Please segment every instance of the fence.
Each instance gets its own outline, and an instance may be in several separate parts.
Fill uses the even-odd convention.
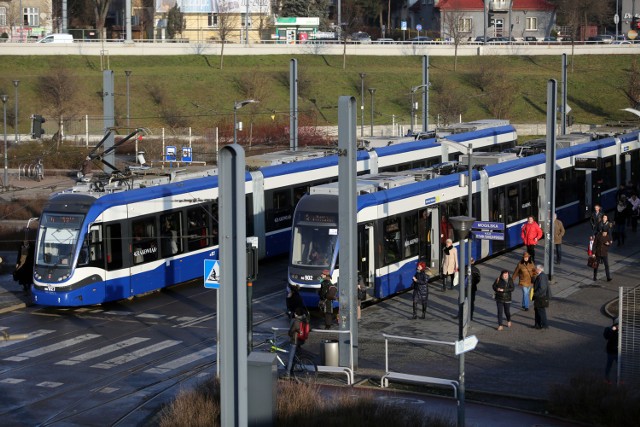
[[[618,370],[618,381],[623,382],[629,387],[640,385],[640,289],[636,288],[633,289],[620,287],[619,290],[619,356],[617,368]]]

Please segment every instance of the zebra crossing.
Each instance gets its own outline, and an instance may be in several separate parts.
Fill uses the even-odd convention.
[[[4,376],[0,374],[0,385],[17,385],[29,380],[25,378],[17,378],[12,376],[12,370],[7,368],[18,367],[26,362],[45,363],[50,363],[54,366],[72,366],[82,369],[105,371],[130,364],[138,365],[143,358],[152,355],[158,355],[156,366],[151,363],[142,372],[153,375],[163,375],[179,370],[201,361],[215,361],[216,353],[215,343],[206,348],[192,349],[186,354],[181,353],[167,361],[171,356],[162,357],[162,352],[173,352],[181,345],[186,345],[183,341],[175,339],[154,340],[148,337],[138,336],[128,337],[116,342],[96,348],[96,344],[101,335],[93,333],[85,333],[47,345],[36,346],[40,337],[50,339],[56,331],[48,329],[38,329],[25,334],[26,338],[20,341],[8,341],[0,343],[0,372],[4,372]],[[11,347],[26,342],[31,344],[29,350],[8,355]],[[36,387],[56,388],[64,384],[53,381],[43,381],[41,377]],[[75,353],[76,348],[86,349],[87,351]],[[55,358],[57,354],[62,354],[59,361]],[[105,393],[114,391],[112,390],[99,390]]]

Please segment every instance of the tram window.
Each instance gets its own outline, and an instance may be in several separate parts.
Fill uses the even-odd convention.
[[[105,249],[107,270],[111,271],[122,268],[123,264],[123,260],[122,256],[123,252],[122,247],[122,233],[120,224],[110,224],[105,227],[105,233],[106,245]]]
[[[522,217],[520,216],[518,207],[520,203],[519,200],[518,185],[512,185],[507,187],[507,207],[506,205],[507,213],[507,223],[511,223]]]
[[[211,204],[210,213],[208,211],[206,216],[210,217],[211,226],[210,227],[211,245],[219,245],[219,221],[218,206],[218,202],[216,201]],[[247,228],[247,234],[249,231]]]
[[[178,212],[176,212],[160,216],[161,232],[161,257],[167,257],[183,252],[182,243],[182,215]]]
[[[101,268],[104,268],[103,246],[102,231],[102,226],[92,226],[81,248],[78,261],[78,265],[89,265]]]
[[[537,210],[534,210],[534,204],[536,205],[531,189],[531,181],[526,181],[521,184],[520,198],[521,202],[520,211],[518,217],[523,218],[527,218],[532,215],[537,220]]]
[[[401,237],[400,220],[396,218],[384,220],[384,257],[385,264],[390,264],[399,261],[401,253],[400,250]]]
[[[288,189],[284,191],[276,191],[272,193],[270,208],[267,204],[266,215],[266,231],[273,231],[289,227],[291,226],[292,218],[292,206],[290,200],[290,193]]]
[[[599,175],[602,179],[601,191],[605,191],[610,190],[616,188],[616,171],[615,156],[609,156],[611,157],[604,158],[602,164],[602,169],[598,171]]]
[[[204,248],[208,246],[208,231],[207,227],[208,217],[208,212],[204,206],[196,206],[198,207],[187,209],[187,238],[188,236],[187,247],[188,251],[192,251]],[[217,221],[215,225],[216,231],[216,239],[217,237]]]
[[[133,233],[132,252],[133,260],[133,264],[139,264],[153,261],[158,259],[158,253],[157,240],[158,236],[156,222],[156,217],[151,217],[140,220],[133,221],[132,225]]]
[[[294,197],[294,203],[293,207],[297,206],[297,204],[300,200],[308,191],[308,186],[302,186],[300,187],[294,187],[293,191]]]
[[[577,180],[577,174],[575,170],[571,169],[566,169],[564,170],[558,170],[556,177],[556,206],[560,206],[568,204],[581,199],[579,195],[584,192],[580,190],[583,188],[584,177],[582,180]]]
[[[418,246],[419,242],[418,233],[418,216],[414,214],[404,218],[404,228],[405,232],[404,247],[404,258],[412,257],[418,255]]]
[[[252,194],[247,194],[246,199],[246,213],[247,211],[246,220],[246,236],[254,236],[254,228],[253,205],[253,199]],[[217,218],[217,202],[215,210],[216,214],[216,220]],[[214,244],[217,244],[218,240],[217,239],[217,232],[216,235],[216,240]],[[216,222],[217,225],[217,219]]]

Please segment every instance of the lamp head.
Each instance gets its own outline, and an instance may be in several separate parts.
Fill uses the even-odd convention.
[[[4,94],[2,94],[1,96],[0,94],[0,98],[4,104],[5,103],[6,103],[8,99],[8,95]]]

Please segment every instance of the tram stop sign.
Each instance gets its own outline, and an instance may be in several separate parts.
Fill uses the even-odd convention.
[[[460,340],[455,342],[455,355],[459,355],[475,349],[477,345],[478,341],[477,336],[473,335]]]

